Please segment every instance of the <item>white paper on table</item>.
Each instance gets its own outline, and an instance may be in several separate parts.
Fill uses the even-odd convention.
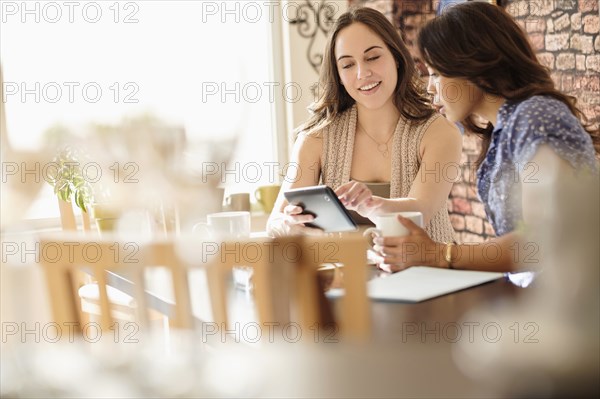
[[[371,280],[367,283],[368,297],[375,300],[409,302],[419,302],[502,278],[504,273],[445,269],[419,266],[410,268],[400,272]],[[337,297],[343,295],[343,289],[326,292],[328,297]]]

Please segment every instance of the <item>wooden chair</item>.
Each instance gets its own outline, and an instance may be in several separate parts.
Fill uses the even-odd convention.
[[[287,237],[254,241],[245,245],[256,245],[262,248],[262,256],[244,259],[245,243],[223,243],[220,251],[208,269],[208,278],[213,304],[214,321],[220,325],[228,327],[229,323],[226,285],[232,270],[236,265],[245,264],[254,268],[253,282],[256,307],[259,324],[282,327],[296,322],[306,338],[313,339],[309,332],[320,328],[329,329],[334,322],[342,338],[365,340],[370,336],[371,323],[366,288],[367,275],[366,260],[367,243],[363,236],[350,234],[338,237]],[[345,294],[340,300],[337,316],[330,306],[330,302],[325,298],[318,274],[318,268],[326,263],[342,263]]]
[[[81,302],[81,309],[91,322],[101,315],[100,295],[99,286],[92,276],[82,272],[74,273],[74,278],[73,283],[78,287],[78,291]],[[70,232],[82,235],[92,235],[96,233],[101,233],[100,228],[91,223],[90,212],[81,211],[80,214],[81,223],[77,223],[77,219],[72,202],[63,200],[57,198],[59,208],[62,230],[65,232]],[[107,286],[107,292],[109,301],[113,307],[115,318],[120,321],[132,321],[136,319],[135,311],[136,305],[135,299],[131,296],[113,287]],[[174,233],[175,229],[162,206],[154,212],[149,212],[147,217],[155,222],[156,226],[153,227],[157,236],[164,238]],[[162,318],[159,314],[152,313],[152,319],[155,320]]]
[[[173,241],[157,241],[140,244],[97,238],[68,233],[43,236],[40,241],[40,262],[44,269],[50,295],[54,321],[61,326],[75,326],[74,329],[79,331],[88,322],[83,312],[84,303],[79,298],[77,279],[77,272],[84,271],[96,280],[99,294],[99,323],[103,331],[107,331],[114,327],[115,321],[120,320],[115,317],[115,311],[119,311],[118,306],[111,299],[109,294],[113,288],[109,284],[113,272],[128,276],[131,280],[134,292],[130,292],[132,299],[131,307],[135,313],[135,320],[142,329],[150,328],[148,296],[145,289],[144,272],[149,267],[165,267],[172,273],[173,289],[175,293],[177,306],[165,309],[172,327],[191,328],[191,315],[185,270],[176,253]]]
[[[115,308],[109,298],[110,271],[120,274],[127,272],[133,282],[136,320],[142,328],[148,327],[149,294],[145,290],[144,273],[149,267],[164,266],[170,271],[175,302],[164,313],[169,316],[170,326],[174,328],[194,329],[197,321],[192,314],[189,283],[189,271],[200,267],[206,270],[213,320],[220,329],[230,327],[228,295],[233,267],[244,265],[252,267],[257,320],[262,327],[273,326],[279,330],[295,322],[306,339],[313,340],[315,330],[331,328],[327,323],[334,322],[342,338],[363,340],[369,337],[371,324],[366,289],[366,239],[359,235],[350,235],[337,238],[288,237],[272,239],[267,238],[244,242],[225,242],[220,244],[220,252],[206,264],[190,264],[180,258],[175,239],[148,242],[140,245],[133,258],[131,252],[123,251],[126,243],[104,240],[94,240],[71,234],[45,237],[40,242],[41,262],[46,272],[55,322],[84,325],[81,305],[73,281],[73,272],[84,269],[95,278],[99,287],[101,326],[103,330],[110,329],[115,321],[113,315]],[[324,295],[318,274],[319,265],[333,262],[343,264],[345,293],[334,313]]]

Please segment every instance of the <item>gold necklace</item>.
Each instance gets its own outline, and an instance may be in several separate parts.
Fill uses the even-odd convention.
[[[388,157],[389,153],[389,149],[388,144],[393,136],[394,136],[394,132],[392,132],[392,133],[385,143],[380,143],[371,136],[364,128],[359,122],[358,124],[359,128],[374,142],[377,144],[377,150],[381,153],[383,157]]]

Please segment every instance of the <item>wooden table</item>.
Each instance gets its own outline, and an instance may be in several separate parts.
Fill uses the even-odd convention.
[[[506,277],[495,281],[417,303],[411,303],[380,301],[371,301],[371,312],[374,340],[389,342],[426,341],[436,341],[434,334],[427,331],[440,330],[440,342],[447,338],[452,342],[455,331],[458,327],[466,333],[477,329],[476,320],[462,320],[468,312],[482,305],[491,305],[515,299],[525,290],[514,285]],[[232,288],[228,297],[233,306],[233,314],[231,318],[243,324],[256,320],[253,298],[250,292]],[[192,301],[196,303],[194,315],[200,323],[211,321],[208,292],[205,281],[200,277],[191,275]],[[168,316],[174,310],[171,302],[151,291],[147,293],[148,304],[152,308]],[[126,293],[133,295],[133,284],[123,276],[111,274],[109,284]],[[366,266],[371,268],[370,278],[375,278],[381,273],[372,266]],[[511,326],[502,326],[504,330]]]

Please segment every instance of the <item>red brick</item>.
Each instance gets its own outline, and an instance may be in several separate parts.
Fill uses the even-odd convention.
[[[466,217],[465,215],[466,226],[468,231],[478,234],[478,235],[483,234],[483,221],[481,218],[467,215]]]
[[[530,16],[545,16],[549,15],[556,10],[554,4],[554,0],[539,0],[530,2],[529,11]]]
[[[573,34],[570,40],[570,48],[581,52],[585,54],[590,54],[594,52],[593,47],[593,37],[588,35]]]
[[[459,234],[459,238],[462,243],[467,243],[465,244],[474,243],[481,243],[485,241],[484,237],[481,235],[474,234],[472,233],[464,232]]]
[[[467,190],[467,198],[469,198],[471,200],[479,201],[479,198],[476,186],[475,185],[471,185]]]
[[[597,55],[591,55],[586,57],[586,69],[591,70],[598,72],[600,72],[600,55],[595,54]]]
[[[507,5],[506,10],[509,14],[515,17],[523,17],[529,15],[529,2],[525,1],[518,1],[514,2],[511,2]]]
[[[466,184],[461,182],[462,183],[455,183],[452,188],[451,191],[450,196],[453,198],[466,198],[467,196],[467,188]]]
[[[570,70],[575,68],[575,56],[574,54],[566,53],[562,53],[557,56],[556,61],[556,68],[559,70]]]
[[[529,35],[529,39],[534,50],[537,51],[544,50],[544,35],[541,33],[533,33]]]
[[[593,34],[598,34],[599,32],[599,16],[597,15],[587,15],[582,19],[584,33]]]
[[[600,76],[596,75],[577,75],[574,79],[574,88],[578,90],[580,89],[583,90],[595,92],[600,92]]]
[[[524,29],[529,33],[544,33],[546,30],[546,20],[542,18],[527,18],[524,20]]]
[[[598,9],[598,1],[596,0],[579,0],[579,11],[582,12],[597,11]]]
[[[558,0],[556,6],[563,11],[569,11],[570,13],[576,10],[577,8],[577,1],[575,0]]]
[[[456,232],[460,232],[465,230],[466,225],[464,216],[456,214],[451,214],[450,216],[450,220],[453,228]]]
[[[536,55],[538,59],[541,64],[549,68],[550,69],[554,69],[554,63],[555,59],[554,54],[550,53],[540,53]]]
[[[564,13],[566,14],[562,14],[559,18],[554,19],[554,28],[555,32],[562,31],[570,28],[570,18],[569,14]]]
[[[546,33],[554,33],[555,31],[554,27],[554,23],[552,19],[547,19],[546,22]]]
[[[484,231],[486,235],[494,237],[495,235],[496,237],[495,231],[491,224],[489,222],[485,221],[484,224]]]
[[[551,77],[556,87],[560,89],[560,80],[562,75],[563,74],[555,71],[557,70],[553,70],[552,72],[551,70]]]
[[[600,97],[597,92],[588,91],[578,92],[578,101],[590,105],[596,105],[600,104]]]
[[[572,31],[576,31],[581,29],[581,21],[582,21],[581,17],[581,13],[575,13],[570,16],[571,24],[571,29]]]
[[[568,48],[569,38],[569,33],[561,33],[559,34],[547,34],[545,37],[545,47],[547,51],[559,51]]]
[[[482,219],[487,219],[487,215],[483,203],[477,201],[472,201],[471,203],[472,211],[472,215],[478,217]]]
[[[578,55],[580,54],[576,55],[576,69],[579,71],[585,71],[585,55]]]
[[[561,77],[560,86],[561,90],[569,92],[573,90],[573,84],[574,86],[573,80],[573,76],[570,74],[563,74]]]
[[[581,101],[578,101],[578,105],[583,113],[587,116],[590,123],[597,129],[600,122],[600,105],[594,105],[582,103]]]
[[[471,206],[470,202],[466,199],[462,198],[453,198],[452,202],[453,206],[453,212],[462,214],[467,215],[471,214]]]

